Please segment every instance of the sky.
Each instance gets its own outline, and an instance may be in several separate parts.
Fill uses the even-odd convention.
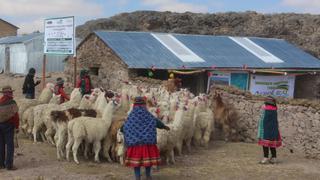
[[[320,0],[0,0],[0,18],[5,20],[19,27],[18,34],[29,33],[39,30],[39,31],[43,31],[43,25],[44,19],[56,17],[75,16],[76,21],[76,25],[80,25],[89,20],[101,18],[105,18],[125,12],[131,12],[141,10],[169,11],[176,12],[184,12],[188,11],[193,12],[200,13],[235,12],[254,11],[262,13],[281,13],[286,12],[303,13],[320,14]]]

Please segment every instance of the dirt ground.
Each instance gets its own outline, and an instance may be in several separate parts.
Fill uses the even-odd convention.
[[[195,150],[190,154],[177,157],[177,162],[175,165],[161,166],[159,172],[153,172],[154,180],[206,180],[217,179],[226,180],[230,179],[245,180],[254,180],[258,179],[275,180],[285,180],[289,179],[294,180],[308,179],[315,180],[320,179],[320,164],[318,160],[305,159],[299,155],[290,153],[280,148],[278,153],[280,164],[272,165],[261,165],[257,163],[260,159],[262,149],[255,144],[237,143],[225,143],[221,141],[215,141],[210,143],[209,149],[199,149]],[[0,179],[28,179],[33,180],[62,179],[66,180],[73,179],[79,180],[92,179],[128,180],[133,179],[132,169],[127,168],[115,163],[111,163],[103,162],[99,164],[93,163],[92,158],[87,161],[80,157],[80,165],[76,165],[74,162],[58,161],[56,159],[55,148],[46,143],[33,144],[29,139],[21,138],[19,142],[20,148],[15,151],[20,154],[15,158],[15,165],[19,168],[17,171],[11,172],[4,170],[0,170]]]
[[[315,180],[320,179],[320,160],[305,159],[302,155],[296,154],[280,148],[278,152],[279,164],[273,165],[260,165],[258,162],[262,155],[262,149],[255,144],[239,143],[225,143],[221,141],[212,141],[207,149],[201,148],[197,149],[193,149],[193,152],[176,158],[177,163],[174,165],[167,165],[161,166],[159,172],[153,172],[154,180],[210,180],[214,179],[223,180],[233,179],[240,180],[257,180],[261,179],[272,180],[285,180],[290,179],[295,180],[308,179]],[[20,137],[19,142],[20,148],[16,150],[15,165],[19,170],[13,171],[0,170],[0,180],[14,179],[47,180],[66,180],[73,179],[80,180],[93,179],[128,180],[133,179],[133,170],[114,163],[103,162],[99,164],[93,163],[92,158],[88,161],[80,157],[80,165],[77,165],[73,162],[60,161],[56,160],[56,152],[54,147],[46,143],[39,143],[35,144],[30,140],[24,137]],[[22,97],[21,88],[23,81],[23,77],[11,77],[0,75],[0,85],[9,84],[15,89],[15,96],[19,99]],[[53,82],[56,78],[62,74],[54,74],[47,80]]]

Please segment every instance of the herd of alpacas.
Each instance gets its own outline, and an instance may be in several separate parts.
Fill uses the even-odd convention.
[[[78,88],[74,88],[70,96],[70,101],[60,104],[60,96],[54,95],[53,92],[54,84],[48,83],[41,93],[38,99],[32,100],[28,99],[24,99],[19,102],[19,112],[21,124],[21,131],[29,137],[36,143],[40,141],[46,142],[55,146],[58,160],[65,158],[69,161],[71,152],[75,163],[79,164],[78,153],[81,153],[87,159],[92,153],[94,156],[94,162],[100,162],[99,157],[104,157],[110,162],[114,161],[123,164],[125,156],[125,149],[124,138],[120,130],[132,108],[133,100],[135,96],[142,96],[146,97],[148,110],[155,116],[170,127],[170,131],[157,129],[157,144],[166,163],[175,163],[174,155],[181,155],[184,145],[189,153],[193,143],[194,147],[201,146],[207,147],[214,130],[215,121],[220,122],[226,132],[227,136],[232,132],[229,125],[223,122],[228,122],[226,108],[218,108],[223,106],[223,102],[219,94],[213,97],[213,104],[206,94],[202,94],[195,96],[186,89],[171,93],[168,92],[165,87],[153,88],[144,88],[124,82],[122,88],[117,92],[100,88],[93,89],[91,94],[82,96]],[[217,110],[217,114],[213,113]]]

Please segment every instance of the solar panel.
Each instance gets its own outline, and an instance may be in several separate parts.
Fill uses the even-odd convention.
[[[236,37],[228,37],[232,40],[250,52],[266,63],[283,63],[284,61],[277,57],[272,54],[260,46],[249,39],[248,38]]]
[[[205,62],[202,58],[197,55],[191,50],[187,47],[181,42],[173,36],[170,34],[156,34],[152,33],[151,35],[156,39],[169,50],[181,60],[181,61],[186,62]]]

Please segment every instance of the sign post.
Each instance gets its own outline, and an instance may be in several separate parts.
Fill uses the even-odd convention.
[[[46,76],[45,78],[46,74],[46,54],[44,54],[43,59],[42,75],[42,86],[43,90],[45,88],[45,84]]]
[[[75,35],[74,16],[70,16],[68,17],[61,17],[55,18],[45,19],[44,24],[44,31],[45,29],[44,38],[44,50],[43,71],[43,88],[45,85],[46,60],[47,56],[45,55],[74,55],[75,57]]]
[[[74,65],[74,77],[73,75],[74,83],[74,87],[76,87],[77,80],[76,76],[77,78],[76,72],[77,74],[77,57],[75,56],[73,57]]]

